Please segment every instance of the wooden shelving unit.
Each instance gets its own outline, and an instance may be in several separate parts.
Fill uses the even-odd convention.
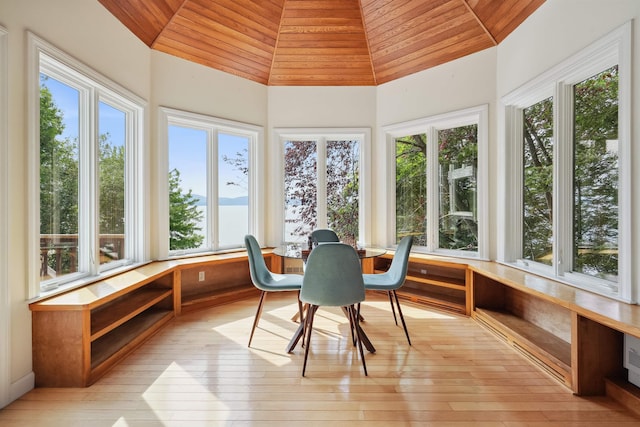
[[[445,259],[418,255],[410,257],[406,283],[396,292],[400,298],[442,309],[462,314],[469,314],[470,303],[468,297],[466,278],[467,265],[457,262],[450,262]],[[375,259],[375,272],[380,273],[388,270],[393,257],[391,252]]]
[[[634,335],[638,333],[637,315],[640,307],[628,305],[510,267],[493,263],[488,263],[481,267],[471,266],[470,286],[473,302],[472,317],[485,326],[579,395],[603,395],[616,385],[606,385],[607,378],[625,378],[625,370],[622,365],[623,337],[624,332]]]
[[[260,295],[251,282],[246,251],[151,263],[135,269],[63,294],[30,304],[33,323],[33,363],[37,386],[60,387],[81,387],[90,385],[175,317],[185,311],[190,311],[253,296]],[[272,253],[266,249],[263,254],[268,265],[272,263]]]
[[[174,291],[173,274],[161,263],[153,263],[140,268],[49,299],[31,304],[33,324],[33,363],[37,386],[64,387],[83,387],[91,384],[174,317]]]

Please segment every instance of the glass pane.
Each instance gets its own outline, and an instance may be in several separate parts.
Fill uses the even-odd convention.
[[[76,272],[78,268],[78,180],[79,91],[41,73],[40,80],[40,254],[40,282],[53,281],[58,278]]]
[[[100,265],[105,264],[125,258],[124,248],[125,230],[125,150],[126,128],[126,113],[100,101],[99,106],[99,209],[99,233]]]
[[[477,124],[453,128],[438,131],[439,180],[439,247],[444,249],[468,251],[478,251],[477,196],[477,181],[476,177],[477,163]]]
[[[615,66],[574,86],[575,105],[574,154],[574,250],[573,271],[617,282],[618,270],[618,70]]]
[[[249,231],[249,218],[248,201],[249,197],[248,178],[248,161],[249,139],[244,136],[237,136],[219,133],[218,142],[218,187],[219,203],[218,212],[219,216],[218,233],[218,240],[220,248],[239,247],[243,245],[244,237]]]
[[[396,144],[396,242],[400,241],[406,235],[414,235],[414,246],[427,246],[426,229],[427,190],[426,169],[426,145],[427,141],[426,134],[419,134],[402,137],[395,140]]]
[[[201,248],[206,246],[208,233],[206,220],[207,216],[207,131],[176,126],[169,126],[169,179],[170,221],[170,250],[184,250]]]
[[[553,257],[552,246],[553,241],[552,218],[553,184],[553,98],[548,98],[527,108],[523,112],[523,230],[523,258],[552,266]]]
[[[284,166],[285,212],[285,242],[305,242],[317,223],[317,179],[316,175],[317,165],[317,145],[315,141],[286,141],[284,145]]]
[[[341,240],[346,243],[355,246],[358,241],[359,217],[359,141],[327,141],[327,222],[329,228],[333,229]]]

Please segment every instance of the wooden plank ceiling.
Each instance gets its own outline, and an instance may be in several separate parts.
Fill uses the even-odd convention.
[[[150,48],[267,85],[280,86],[346,86],[379,85],[497,45],[542,4],[545,0],[97,0]]]

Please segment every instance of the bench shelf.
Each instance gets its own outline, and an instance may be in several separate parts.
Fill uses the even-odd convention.
[[[37,386],[60,387],[82,387],[90,385],[184,310],[189,311],[259,295],[251,282],[246,252],[237,252],[150,263],[132,270],[63,294],[31,303],[33,330],[33,363]],[[268,249],[263,253],[268,266],[272,261],[272,255]]]
[[[33,363],[37,386],[64,387],[83,387],[91,384],[174,317],[174,292],[173,273],[162,263],[152,263],[139,268],[48,299],[30,304],[33,323]]]
[[[636,334],[638,326],[634,320],[638,308],[584,291],[510,267],[493,263],[488,263],[481,267],[471,266],[470,286],[473,297],[472,317],[536,363],[578,395],[603,395],[607,393],[605,379],[610,378],[624,378],[625,370],[622,365],[623,333]]]
[[[404,284],[397,292],[400,298],[427,305],[432,307],[463,314],[469,314],[470,302],[468,298],[466,279],[466,264],[450,261],[446,259],[420,255],[414,255],[410,257],[406,280]],[[375,259],[374,263],[375,273],[382,273],[388,270],[394,254],[389,253]]]

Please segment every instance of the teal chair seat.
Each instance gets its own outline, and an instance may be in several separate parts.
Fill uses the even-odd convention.
[[[271,272],[267,267],[259,245],[254,236],[250,235],[245,235],[245,245],[247,249],[251,280],[254,286],[261,291],[261,294],[252,329],[250,335],[248,345],[250,347],[255,330],[259,322],[266,297],[267,292],[291,291],[295,291],[299,292],[302,286],[303,276],[294,274],[279,274]],[[302,305],[298,297],[298,304],[300,319],[302,319]]]
[[[378,274],[362,274],[366,290],[386,291],[388,294],[395,322],[397,326],[397,320],[394,303],[398,310],[409,345],[411,345],[411,341],[409,335],[396,292],[405,282],[407,274],[409,257],[413,241],[413,236],[405,236],[399,243],[391,264],[389,268],[386,272]]]
[[[306,338],[304,362],[302,372],[303,377],[305,374],[315,313],[320,306],[327,306],[342,307],[346,309],[353,341],[359,350],[365,375],[367,375],[367,371],[362,346],[361,332],[359,324],[360,312],[360,304],[365,298],[365,290],[359,258],[354,248],[348,245],[340,243],[325,243],[314,248],[307,259],[306,268],[300,293],[300,300],[309,305],[305,319],[304,334]]]

